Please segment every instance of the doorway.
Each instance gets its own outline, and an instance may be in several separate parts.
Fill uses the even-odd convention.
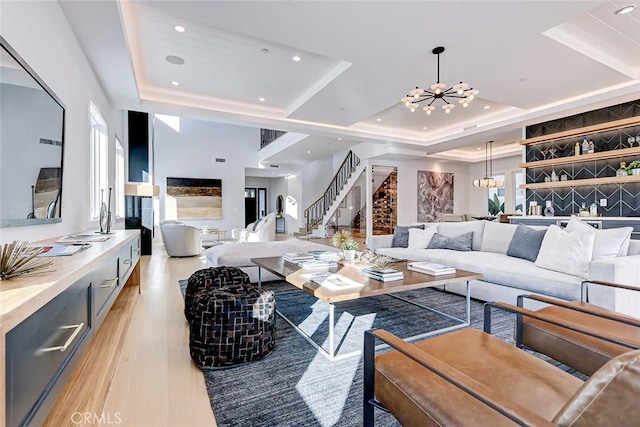
[[[262,188],[249,187],[245,189],[245,226],[256,221],[260,218],[264,217],[267,213],[268,206],[267,205],[267,188]]]

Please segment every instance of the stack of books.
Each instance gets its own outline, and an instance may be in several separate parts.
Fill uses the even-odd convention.
[[[303,261],[307,261],[314,260],[314,256],[310,254],[303,252],[294,252],[292,253],[286,253],[283,257],[284,260],[288,262],[294,263],[298,263]]]
[[[297,263],[299,264],[297,265],[305,270],[313,270],[328,269],[333,267],[337,267],[337,262],[333,261],[329,261],[312,259],[313,260],[308,260]]]
[[[403,272],[394,268],[386,268],[380,269],[373,267],[368,268],[364,268],[360,270],[360,273],[365,276],[384,282],[389,281],[399,280],[403,279]]]
[[[340,258],[338,253],[333,251],[329,251],[317,250],[315,251],[309,251],[308,253],[314,256],[316,260],[330,261],[337,262]]]
[[[429,262],[412,262],[407,264],[407,268],[410,270],[426,274],[432,275],[436,275],[455,274],[456,270],[454,267],[446,266],[442,264],[433,263]]]

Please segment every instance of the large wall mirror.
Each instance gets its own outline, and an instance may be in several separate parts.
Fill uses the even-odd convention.
[[[65,108],[60,100],[1,36],[0,39],[0,227],[22,226],[57,222],[61,221],[62,176]]]

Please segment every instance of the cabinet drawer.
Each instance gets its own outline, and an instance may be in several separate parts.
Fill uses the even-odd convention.
[[[94,271],[92,288],[93,290],[93,305],[96,316],[96,318],[101,318],[109,306],[108,303],[112,295],[117,294],[118,287],[120,286],[118,272],[118,257],[114,256],[105,262]]]
[[[133,268],[139,260],[140,253],[139,238],[136,238],[120,249],[119,271],[120,282],[123,286],[131,272]]]
[[[90,316],[90,296],[91,274],[78,281],[6,334],[6,390],[7,426],[12,427],[27,424],[36,412],[88,333],[91,327]]]

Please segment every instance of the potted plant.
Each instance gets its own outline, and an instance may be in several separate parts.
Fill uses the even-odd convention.
[[[635,161],[631,162],[627,168],[628,175],[640,175],[640,160],[633,160]]]
[[[351,260],[355,259],[355,251],[358,247],[358,243],[353,240],[353,236],[351,232],[347,230],[340,230],[334,234],[332,241],[334,246],[344,251],[344,256],[345,260]]]
[[[358,248],[358,244],[357,242],[352,240],[352,241],[345,243],[343,246],[344,259],[350,261],[355,260],[356,251]]]

